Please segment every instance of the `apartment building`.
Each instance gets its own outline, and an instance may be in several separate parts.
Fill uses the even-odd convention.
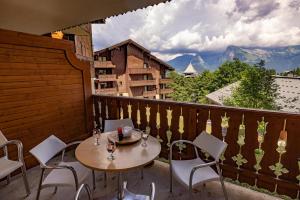
[[[94,89],[96,94],[103,94],[136,97],[141,97],[155,99],[166,99],[172,91],[167,85],[172,81],[166,77],[167,71],[174,70],[171,66],[151,54],[151,52],[132,40],[130,39],[107,48],[94,52],[94,60],[95,76]]]

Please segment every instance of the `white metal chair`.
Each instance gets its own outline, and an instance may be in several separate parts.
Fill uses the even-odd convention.
[[[83,189],[85,189],[88,197],[88,200],[92,200],[93,198],[93,196],[89,186],[87,185],[89,184],[82,184],[77,191],[75,198],[75,200],[79,200],[79,197]]]
[[[154,200],[155,196],[155,184],[153,183],[151,183],[150,187],[151,191],[149,196],[147,195],[135,194],[131,192],[127,189],[127,182],[124,182],[123,185],[124,200]]]
[[[9,184],[10,180],[10,174],[20,168],[21,168],[23,179],[25,186],[27,197],[30,193],[30,190],[26,174],[26,168],[25,163],[23,157],[23,146],[21,141],[17,140],[10,140],[9,142],[0,130],[0,149],[3,149],[4,153],[4,156],[0,158],[0,179],[7,177],[7,184]],[[18,161],[16,161],[8,159],[8,153],[7,146],[9,146],[10,145],[16,145],[18,150]]]
[[[57,190],[57,186],[64,186],[75,187],[77,191],[78,187],[79,189],[79,184],[83,182],[88,176],[90,172],[90,170],[83,166],[78,162],[64,162],[65,149],[73,145],[81,143],[78,141],[66,144],[54,135],[51,135],[46,139],[42,142],[29,151],[39,162],[42,170],[39,184],[36,199],[39,199],[40,192],[43,188],[50,187],[55,187],[55,193]],[[62,151],[62,156],[60,162],[54,165],[47,165],[48,161]],[[45,170],[50,170],[50,173],[43,179]],[[94,171],[93,174],[93,186],[95,189],[95,182]]]
[[[179,140],[175,141],[171,144],[169,162],[170,160],[170,192],[172,192],[172,181],[173,175],[178,181],[184,185],[189,188],[190,195],[192,193],[192,189],[197,186],[203,183],[214,180],[220,180],[224,194],[226,200],[228,199],[226,190],[224,184],[222,175],[220,169],[219,162],[219,158],[225,150],[228,144],[211,135],[203,131],[198,137],[196,137],[194,141],[183,140]],[[173,147],[176,143],[180,143],[180,142],[189,144],[193,145],[196,153],[196,158],[191,160],[173,160],[172,155],[172,151]],[[197,148],[201,149],[210,154],[214,159],[213,161],[207,163],[200,159]],[[215,165],[217,169],[217,173],[209,166],[212,166]]]
[[[130,126],[130,127],[134,128],[134,126],[132,120],[128,118],[124,119],[116,120],[105,120],[104,132],[108,132],[117,130],[118,127]]]

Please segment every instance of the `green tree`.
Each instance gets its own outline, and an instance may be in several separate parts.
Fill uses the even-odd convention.
[[[274,70],[266,69],[264,66],[264,61],[257,64],[248,68],[243,72],[239,85],[233,92],[232,96],[225,100],[224,104],[233,106],[254,108],[265,109],[278,109],[275,100],[278,95],[277,91],[279,86],[274,82]]]

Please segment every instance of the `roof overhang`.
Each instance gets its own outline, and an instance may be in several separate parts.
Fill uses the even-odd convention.
[[[0,28],[15,31],[41,35],[47,33],[62,29],[95,21],[108,18],[109,17],[114,16],[149,6],[155,5],[169,0],[74,0],[51,0],[47,1],[33,0],[26,0],[22,1],[18,0],[2,0],[0,4]]]

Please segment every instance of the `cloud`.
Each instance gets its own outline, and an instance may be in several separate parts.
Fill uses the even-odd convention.
[[[120,16],[107,19],[106,24],[93,26],[94,45],[96,49],[101,49],[130,38],[134,40],[150,50],[163,59],[168,59],[178,54],[179,55],[186,53],[195,53],[200,51],[223,50],[229,45],[248,46],[264,46],[262,47],[291,45],[300,44],[300,20],[297,19],[300,15],[300,0],[292,0],[279,1],[271,0],[173,0],[173,1],[133,12]]]

